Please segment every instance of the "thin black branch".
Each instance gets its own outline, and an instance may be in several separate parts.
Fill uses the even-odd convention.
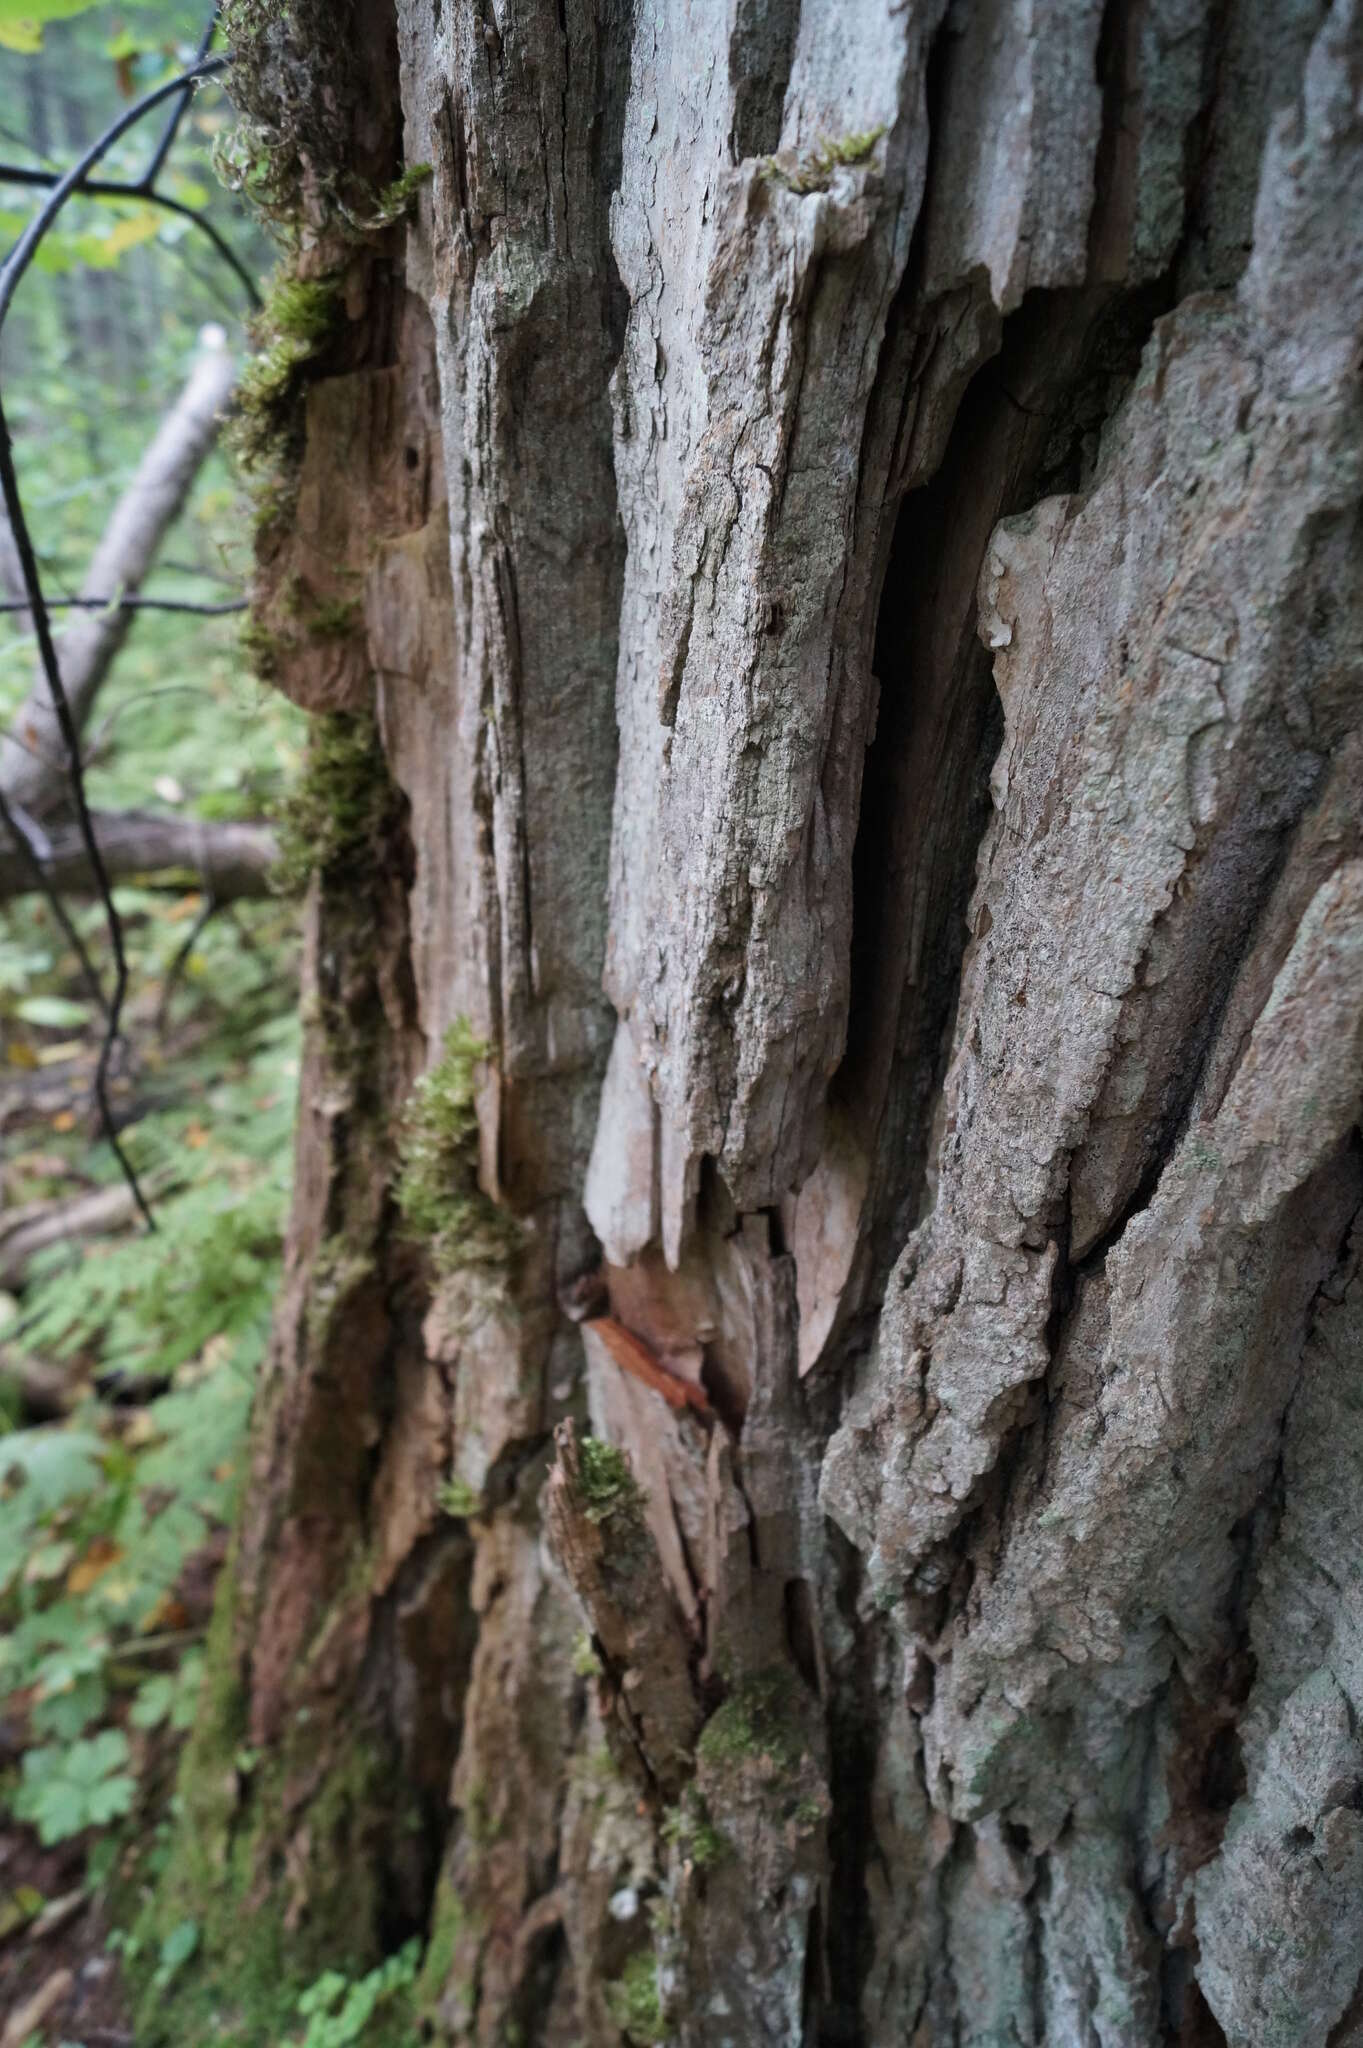
[[[109,1067],[119,1036],[120,1017],[129,976],[122,927],[89,810],[85,788],[79,737],[63,686],[50,623],[17,482],[8,423],[0,401],[0,487],[28,596],[43,667],[66,750],[70,785],[78,824],[104,912],[114,959],[114,985],[94,1079],[94,1093],[106,1137],[148,1229],[156,1227],[134,1169],[119,1138],[108,1093]],[[12,300],[12,291],[5,297],[7,263],[0,272],[0,323]]]
[[[108,1007],[99,976],[83,940],[69,917],[58,890],[27,833],[13,813],[4,793],[0,789],[0,819],[24,867],[33,876],[37,889],[43,894],[63,936],[76,955],[93,999],[104,1017],[108,1018]]]
[[[156,1226],[134,1168],[119,1138],[108,1093],[109,1068],[119,1037],[119,1023],[129,978],[122,926],[88,805],[78,732],[63,684],[37,564],[19,490],[8,423],[0,401],[0,489],[19,562],[47,685],[67,755],[68,773],[77,823],[104,911],[114,962],[114,984],[94,1079],[94,1093],[105,1134],[144,1221],[152,1231]],[[67,200],[114,143],[152,109],[202,77],[221,71],[226,60],[204,58],[178,76],[151,90],[113,122],[55,184],[0,267],[0,328],[8,314],[16,290],[46,232]]]
[[[220,257],[237,276],[253,308],[258,310],[262,302],[254,280],[234,250],[207,215],[164,193],[144,190],[140,184],[120,180],[81,178],[71,189],[82,196],[134,200],[153,205],[186,219],[207,237]],[[60,182],[62,174],[7,162],[0,162],[0,182],[41,189],[51,189]]]
[[[220,907],[218,901],[209,889],[187,935],[177,951],[166,974],[156,1018],[156,1031],[159,1038],[164,1039],[168,1026],[172,998],[196,945],[203,932]]]
[[[0,165],[0,180],[48,188],[50,196],[30,221],[0,269],[0,325],[5,318],[17,284],[31,262],[36,249],[67,199],[77,192],[142,200],[162,207],[195,223],[210,239],[222,257],[240,278],[256,306],[260,297],[242,264],[213,224],[195,209],[139,184],[90,178],[89,172],[115,142],[154,107],[226,68],[227,57],[203,57],[187,70],[155,87],[121,114],[62,176],[17,165]]]
[[[218,616],[239,613],[249,609],[249,599],[240,599],[215,603],[172,600],[141,596],[105,597],[70,597],[46,600],[48,612],[65,609],[110,610],[149,610],[209,616]],[[26,612],[29,608],[27,599],[0,601],[0,613]]]
[[[194,89],[189,84],[184,90],[172,111],[141,180],[143,188],[150,193],[172,147]],[[195,63],[201,63],[207,56],[211,48],[217,28],[218,8],[214,5],[196,52]]]

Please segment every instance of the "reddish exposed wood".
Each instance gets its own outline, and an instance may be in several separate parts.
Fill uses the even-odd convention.
[[[642,1340],[612,1316],[599,1316],[585,1321],[582,1327],[595,1331],[601,1338],[617,1364],[624,1370],[659,1393],[676,1412],[689,1406],[707,1418],[712,1418],[714,1412],[703,1389],[665,1366]]]

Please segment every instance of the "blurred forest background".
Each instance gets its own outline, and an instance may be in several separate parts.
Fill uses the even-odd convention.
[[[75,948],[41,893],[9,894],[0,906],[0,1728],[0,2043],[127,2041],[119,1979],[167,1830],[177,1747],[193,1717],[212,1592],[239,1470],[252,1378],[266,1341],[286,1198],[297,1060],[296,905],[276,889],[217,902],[192,865],[117,883],[131,979],[110,1091],[124,1146],[156,1213],[154,1236],[139,1226],[90,1094],[104,1023]],[[77,593],[107,521],[206,343],[245,355],[250,307],[242,283],[188,219],[141,200],[74,199],[42,243],[0,337],[0,382],[27,516],[49,600]],[[239,614],[139,610],[85,728],[87,787],[93,809],[214,822],[274,817],[301,755],[301,715],[252,677]],[[61,169],[139,96],[194,61],[206,14],[187,5],[0,2],[0,158],[8,168]],[[141,589],[142,597],[221,607],[243,598],[250,567],[250,507],[221,444],[207,458]],[[269,269],[271,251],[212,169],[233,117],[220,85],[210,81],[188,103],[158,189],[210,218],[257,279]],[[7,732],[38,674],[34,635],[17,602],[11,559],[0,626],[0,723]],[[99,175],[137,182],[166,124],[164,107],[114,145]],[[65,909],[107,986],[113,977],[105,911],[95,897],[69,894]],[[11,248],[45,195],[8,175],[0,190],[0,247]],[[143,1965],[165,1983],[193,1952],[198,1932],[188,1921]],[[342,2018],[352,1986],[327,1987],[300,2018],[299,2040]]]

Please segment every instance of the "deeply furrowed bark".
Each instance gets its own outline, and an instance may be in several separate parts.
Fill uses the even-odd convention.
[[[292,531],[270,535],[263,580],[359,593],[348,640],[285,650],[278,680],[304,704],[376,719],[388,778],[362,859],[326,866],[313,892],[305,997],[311,1009],[288,1274],[215,1661],[214,1707],[185,1775],[197,1847],[175,1866],[218,1912],[241,1900],[319,1957],[428,1934],[420,2004],[435,2038],[472,2043],[1245,2044],[1362,2040],[1363,1638],[1356,1600],[1363,985],[1363,20],[1355,0],[1091,5],[401,0],[328,100],[328,148],[349,105],[362,175],[386,178],[405,160],[434,167],[404,245],[347,256],[347,329],[313,367]],[[459,1219],[423,1250],[402,1218],[401,1137],[432,1104],[413,1083],[471,1033],[477,1134],[445,1161]],[[325,246],[320,174],[300,202]]]

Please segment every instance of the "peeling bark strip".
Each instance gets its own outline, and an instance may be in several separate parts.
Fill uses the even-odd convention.
[[[354,591],[353,631],[287,647],[280,680],[305,705],[376,721],[365,828],[322,862],[307,966],[309,1033],[288,1272],[217,1660],[221,1712],[195,1743],[177,1885],[290,1929],[320,1959],[428,1934],[418,2015],[449,2042],[891,2048],[1343,2048],[1363,2027],[1363,1626],[1357,1612],[1363,1040],[1363,16],[1357,0],[1160,0],[1062,6],[903,0],[400,0],[330,72],[310,0],[256,68],[297,128],[303,213],[327,272],[326,194],[399,165],[432,165],[404,246],[346,259],[345,325],[313,368],[292,533],[266,538],[265,587]],[[404,1130],[418,1110],[451,1201],[426,1249],[398,1230]],[[246,1785],[229,1763],[243,1739],[263,1757]]]

